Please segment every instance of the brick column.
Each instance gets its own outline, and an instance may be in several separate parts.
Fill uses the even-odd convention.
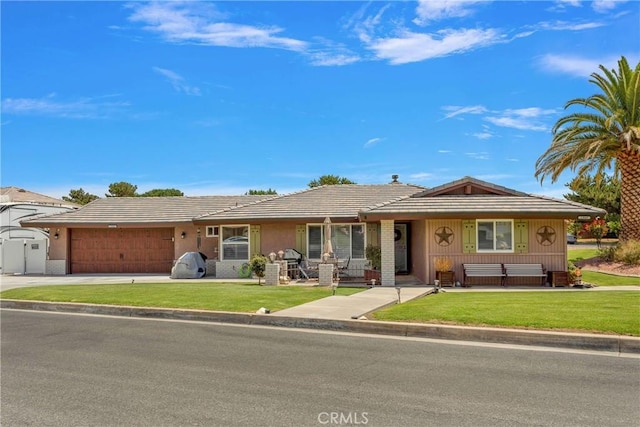
[[[381,220],[381,240],[380,244],[381,250],[381,285],[386,286],[395,286],[395,252],[394,229],[394,220]]]
[[[333,284],[333,264],[319,264],[319,278],[318,282],[319,286],[329,286]]]
[[[264,284],[273,286],[274,285],[278,285],[279,283],[280,265],[277,263],[267,263],[265,271],[265,279]]]

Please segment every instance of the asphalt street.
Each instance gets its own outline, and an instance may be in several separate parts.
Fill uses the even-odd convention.
[[[0,311],[2,352],[1,425],[109,426],[114,425],[279,426],[365,425],[374,426],[499,426],[527,425],[624,426],[636,425],[640,415],[640,358],[489,346],[480,346],[418,340],[188,322],[4,310]]]

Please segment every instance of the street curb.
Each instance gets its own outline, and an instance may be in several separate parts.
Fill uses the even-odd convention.
[[[469,327],[450,325],[426,324],[361,320],[336,320],[303,318],[280,316],[276,314],[259,314],[198,310],[191,310],[145,307],[100,305],[96,304],[66,303],[45,302],[5,299],[0,301],[0,308],[9,309],[95,314],[130,317],[190,320],[237,324],[338,331],[343,332],[450,340],[523,345],[635,354],[640,354],[640,337],[575,333],[483,327]]]

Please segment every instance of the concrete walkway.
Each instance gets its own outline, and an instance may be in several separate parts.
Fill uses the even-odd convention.
[[[378,309],[391,305],[397,304],[399,295],[401,304],[433,292],[433,287],[406,287],[400,288],[400,295],[395,287],[377,287],[349,296],[332,296],[276,312],[274,315],[279,316],[303,318],[346,320],[351,319],[356,319]]]

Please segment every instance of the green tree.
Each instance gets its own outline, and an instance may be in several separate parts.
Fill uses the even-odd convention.
[[[82,188],[77,189],[71,189],[69,192],[69,196],[62,196],[63,200],[81,205],[85,205],[99,198],[98,196],[90,193],[85,192]]]
[[[262,283],[261,282],[261,278],[264,277],[266,269],[267,259],[264,255],[254,255],[251,259],[249,265],[251,270],[258,278],[258,284]]]
[[[273,189],[269,188],[268,190],[260,190],[250,189],[244,194],[247,195],[277,195],[277,191]]]
[[[326,185],[331,185],[352,184],[356,184],[356,183],[344,177],[340,177],[336,175],[324,175],[320,176],[317,180],[313,180],[307,185],[311,188]]]
[[[153,189],[139,195],[141,197],[161,197],[180,196],[184,196],[184,193],[177,189],[171,188],[169,189]]]
[[[553,137],[551,145],[536,162],[535,176],[542,182],[549,175],[553,183],[566,168],[577,172],[581,177],[595,170],[595,180],[601,180],[607,170],[613,169],[616,178],[620,183],[621,196],[620,201],[621,225],[620,240],[640,240],[640,62],[632,69],[624,56],[618,62],[618,70],[609,70],[601,65],[602,74],[593,73],[589,81],[597,86],[600,92],[586,98],[578,98],[568,101],[564,107],[583,106],[587,111],[575,112],[560,118],[552,129]]]
[[[605,175],[599,180],[590,175],[576,177],[568,184],[565,185],[573,192],[564,195],[565,199],[572,201],[597,207],[606,210],[608,214],[620,214],[620,182],[612,176]]]
[[[109,197],[133,197],[137,196],[137,186],[127,182],[118,182],[109,184],[109,192],[104,196]]]

